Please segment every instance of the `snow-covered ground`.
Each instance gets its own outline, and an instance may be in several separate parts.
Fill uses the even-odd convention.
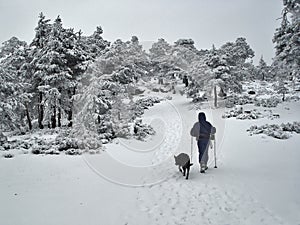
[[[143,121],[151,124],[156,129],[156,134],[144,142],[120,139],[106,146],[106,150],[98,155],[64,156],[66,155],[51,156],[31,155],[19,155],[11,159],[0,158],[0,225],[21,225],[50,224],[71,225],[125,224],[129,225],[152,224],[176,224],[251,225],[255,224],[275,225],[279,224],[292,225],[300,225],[300,196],[298,192],[300,185],[300,153],[299,148],[300,142],[299,133],[286,140],[279,140],[263,135],[250,136],[246,130],[252,125],[299,121],[300,102],[281,103],[272,112],[280,114],[280,118],[271,120],[266,117],[255,120],[222,119],[224,108],[212,109],[208,104],[201,107],[206,112],[208,120],[217,127],[217,146],[218,168],[214,170],[213,151],[210,150],[209,168],[205,174],[200,174],[197,159],[196,144],[193,140],[193,164],[188,181],[184,179],[174,164],[173,155],[183,151],[190,154],[191,146],[190,129],[197,118],[198,110],[191,109],[190,100],[176,93],[171,100],[158,103],[145,112]]]

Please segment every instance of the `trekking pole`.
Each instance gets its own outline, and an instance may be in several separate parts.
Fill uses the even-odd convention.
[[[215,164],[214,168],[217,168],[217,163],[216,150],[216,140],[215,135],[216,134],[212,135],[212,139],[214,140],[214,158]]]
[[[193,137],[191,135],[191,159],[190,160],[192,164],[192,160],[193,146]]]

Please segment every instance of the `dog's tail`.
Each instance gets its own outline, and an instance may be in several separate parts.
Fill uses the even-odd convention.
[[[194,163],[190,163],[190,166],[194,165],[192,164]]]

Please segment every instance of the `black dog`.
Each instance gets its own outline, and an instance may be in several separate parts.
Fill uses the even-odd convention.
[[[191,163],[190,162],[190,158],[188,154],[184,153],[181,153],[177,156],[174,155],[175,161],[175,165],[178,165],[179,171],[184,174],[182,175],[185,176],[186,174],[186,179],[188,179],[190,169],[190,166],[194,165]]]

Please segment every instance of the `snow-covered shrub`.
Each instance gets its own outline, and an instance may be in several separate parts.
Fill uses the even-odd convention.
[[[300,122],[292,122],[294,123],[290,123],[282,124],[281,127],[282,127],[283,131],[287,131],[292,132],[300,133]]]
[[[257,119],[262,117],[261,114],[261,113],[254,109],[255,110],[245,111],[241,114],[236,117],[236,119],[242,119],[240,120],[247,119]]]
[[[8,151],[9,149],[24,150],[29,149],[28,143],[26,141],[12,140],[13,141],[9,141],[5,143],[0,146],[0,152],[1,150],[4,151]]]
[[[102,144],[102,143],[97,134],[82,128],[82,130],[78,131],[75,132],[72,128],[69,135],[59,135],[56,139],[55,143],[58,147],[58,150],[72,155],[72,153],[75,150],[82,153],[82,152],[96,149],[101,148]]]
[[[25,142],[20,143],[18,147],[21,148],[26,149],[30,149],[32,145],[32,143],[24,141]]]
[[[33,144],[31,152],[34,154],[46,154],[44,153],[52,147],[48,144],[50,143],[47,143],[44,141],[40,139],[39,139]]]
[[[159,92],[160,90],[160,89],[156,87],[152,87],[151,90],[154,92]]]
[[[3,156],[5,158],[13,158],[14,156],[14,154],[10,153],[4,153]]]
[[[167,100],[172,100],[172,96],[169,95],[167,96],[166,97]]]
[[[286,101],[295,102],[300,101],[300,97],[296,95],[290,95],[292,96],[287,96],[286,99]]]
[[[136,87],[134,91],[134,95],[139,95],[144,93],[145,91],[145,90],[139,87]]]
[[[226,113],[222,115],[222,118],[227,118],[236,117],[241,114],[243,113],[243,108],[241,107],[235,107],[235,108],[227,112],[224,112]]]
[[[277,107],[277,105],[282,101],[278,98],[273,96],[272,97],[265,99],[256,99],[255,104],[255,106],[259,106],[271,108],[273,107]]]
[[[258,134],[265,134],[272,137],[279,139],[287,139],[291,137],[292,136],[291,133],[293,132],[300,133],[300,122],[295,122],[291,123],[288,123],[279,125],[277,124],[270,124],[272,125],[267,124],[260,126],[259,127],[255,125],[252,126],[248,129],[246,130],[251,134],[249,135]]]
[[[135,71],[131,68],[129,66],[125,66],[120,68],[112,74],[112,77],[113,81],[118,82],[122,84],[127,84],[132,83],[134,79]]]
[[[129,124],[119,124],[114,126],[118,126],[117,127],[115,134],[115,137],[124,138],[128,138],[130,135],[130,129]]]
[[[235,107],[233,106],[239,105],[252,104],[254,103],[254,99],[250,97],[247,95],[231,95],[227,97],[225,103],[225,107],[230,108]]]
[[[134,118],[139,117],[144,114],[144,110],[147,109],[157,103],[159,103],[163,100],[162,99],[157,97],[149,96],[150,97],[145,97],[137,100],[131,107],[130,109],[133,113],[133,119],[136,119]]]
[[[70,133],[69,137],[72,138],[81,143],[82,147],[77,147],[81,149],[97,150],[101,145],[109,142],[116,137],[128,138],[131,134],[129,124],[133,122],[136,117],[140,117],[144,112],[144,110],[161,101],[161,99],[156,97],[148,97],[140,99],[134,102],[130,99],[129,103],[127,97],[133,96],[134,88],[132,85],[121,85],[110,80],[110,75],[106,79],[105,77],[97,78],[88,80],[86,87],[82,87],[78,93],[80,94],[74,96],[74,103],[75,107],[74,114],[74,124]],[[77,149],[74,145],[70,145],[67,147]],[[131,76],[133,74],[126,74]]]
[[[67,155],[81,155],[82,153],[83,152],[78,149],[75,149],[71,148],[65,151],[66,156]]]
[[[159,91],[163,93],[167,93],[171,91],[172,89],[169,87],[161,87],[160,86]]]
[[[49,149],[44,152],[47,156],[47,154],[52,155],[59,155],[60,153],[60,151],[56,148],[58,147],[53,147]]]
[[[240,120],[249,119],[257,119],[262,117],[261,113],[254,109],[255,110],[246,110],[244,111],[242,107],[235,107],[235,108],[226,113],[222,115],[222,118],[227,118],[236,117],[236,119],[242,119]]]
[[[114,127],[114,123],[112,119],[112,115],[101,115],[100,114],[99,119],[97,126],[97,132],[99,135],[99,139],[103,140],[102,141],[102,143],[105,142],[109,141],[116,137],[116,133],[118,130],[118,128],[117,130],[115,125]]]
[[[11,145],[7,142],[3,144],[2,145],[3,150],[8,151],[10,148],[11,150]]]
[[[145,124],[142,123],[142,120],[137,120],[134,125],[134,137],[138,140],[143,140],[141,141],[145,140],[146,137],[150,135],[154,135],[155,133],[154,129],[149,125]]]
[[[1,145],[7,142],[8,139],[7,138],[1,131],[0,134],[0,145]]]
[[[61,151],[65,151],[69,149],[77,149],[79,148],[77,142],[74,138],[71,138],[59,136],[60,137],[56,138],[56,143],[58,147],[58,150]]]
[[[271,110],[267,117],[272,120],[275,119],[281,118],[280,117],[280,115],[275,113],[275,115]]]

